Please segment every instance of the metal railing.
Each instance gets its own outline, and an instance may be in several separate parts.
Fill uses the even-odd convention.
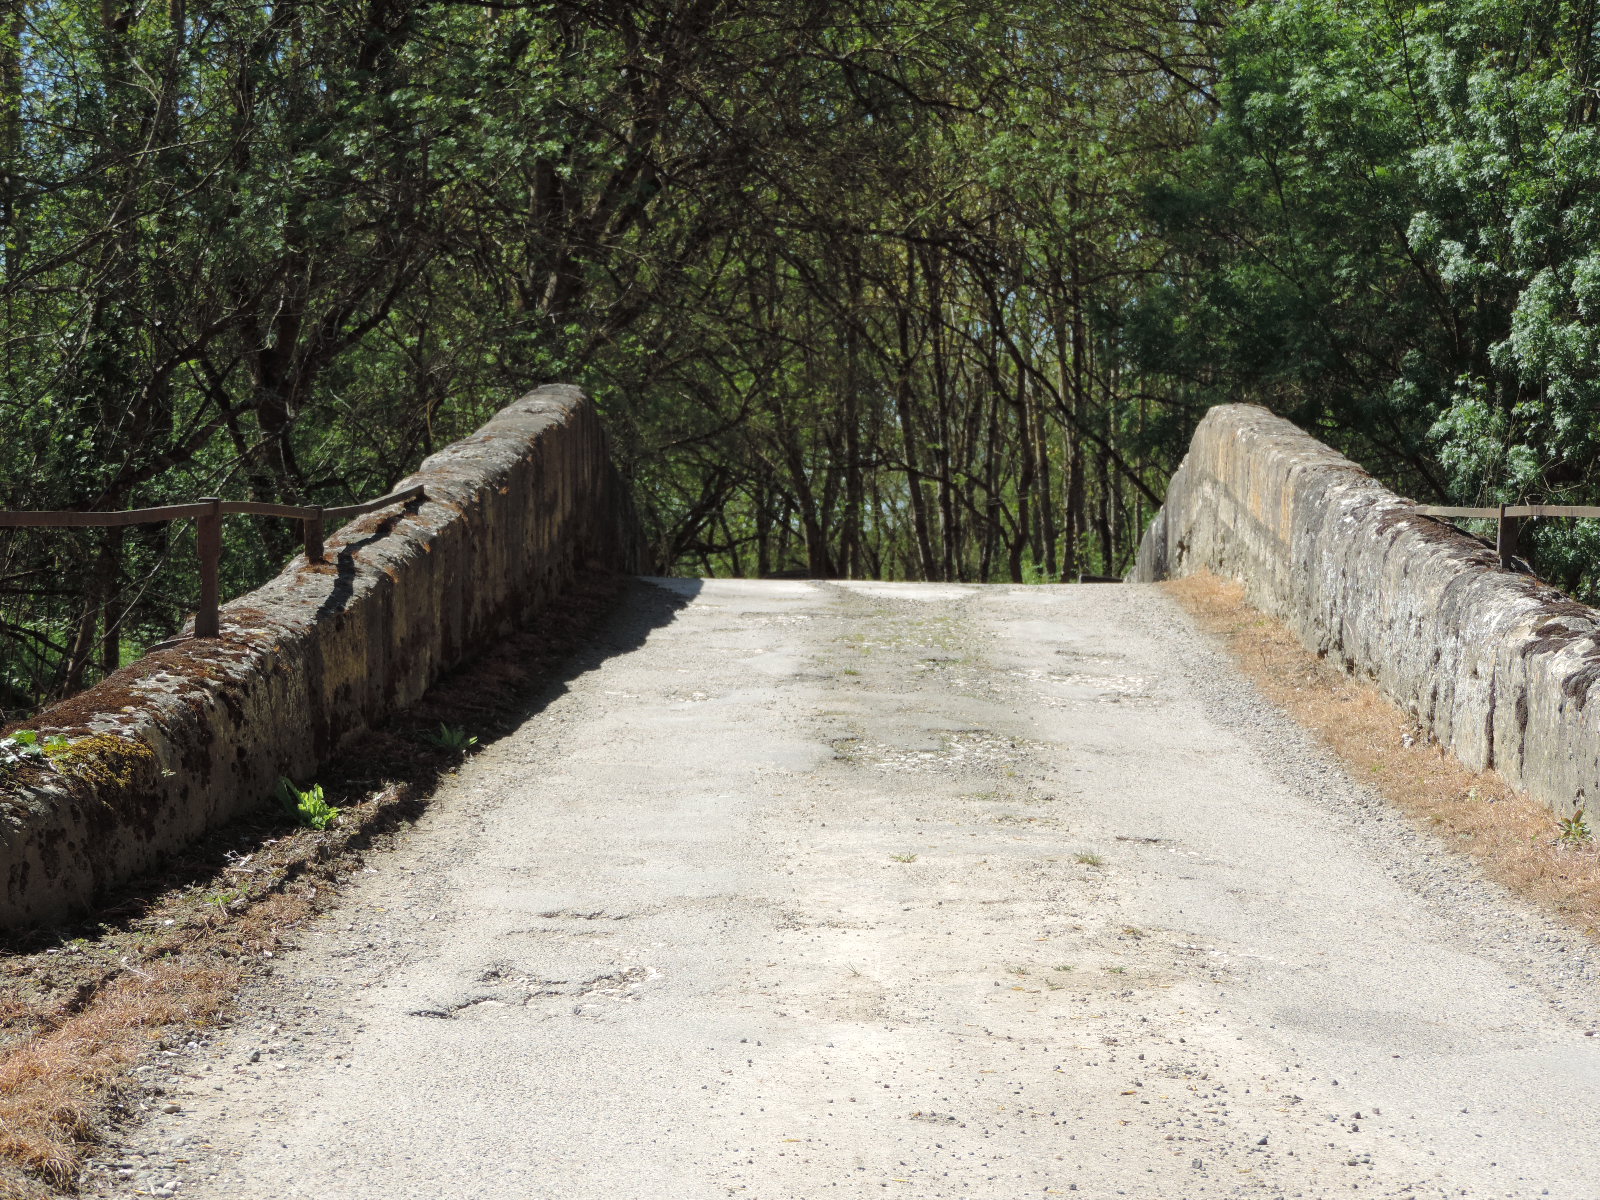
[[[197,550],[200,572],[200,598],[194,626],[196,638],[219,637],[219,572],[222,544],[222,517],[243,514],[278,517],[301,521],[304,551],[309,562],[325,562],[324,535],[327,522],[346,520],[391,506],[426,499],[424,485],[415,485],[363,503],[336,507],[300,506],[204,498],[196,502],[145,509],[114,511],[0,511],[0,528],[40,527],[61,528],[116,527],[196,518],[197,524]]]
[[[1493,507],[1459,507],[1420,505],[1414,510],[1420,515],[1436,517],[1450,517],[1496,520],[1496,549],[1503,568],[1510,570],[1516,569],[1513,562],[1517,553],[1519,528],[1522,520],[1533,518],[1600,518],[1600,506],[1542,505],[1511,505],[1501,504]]]

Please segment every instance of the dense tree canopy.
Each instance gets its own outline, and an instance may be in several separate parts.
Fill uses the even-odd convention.
[[[0,0],[0,507],[123,508],[211,495],[333,504],[374,494],[524,388],[554,378],[585,384],[603,405],[662,570],[1032,581],[1122,572],[1196,421],[1209,403],[1249,399],[1284,411],[1414,494],[1430,498],[1600,500],[1600,219],[1594,0],[1271,0],[1178,4],[1155,0],[788,0],[275,0]],[[86,682],[173,628],[194,601],[193,530],[0,532],[0,708],[22,708]],[[225,586],[238,592],[275,571],[294,549],[293,531],[269,519],[230,522]],[[1571,525],[1535,533],[1541,568],[1572,587],[1593,591],[1597,532]]]
[[[1205,136],[1177,157],[1169,174],[1148,181],[1150,231],[1170,252],[1171,275],[1142,296],[1129,339],[1136,361],[1161,364],[1193,382],[1207,402],[1244,398],[1266,403],[1333,440],[1369,467],[1414,494],[1471,503],[1600,501],[1600,325],[1600,95],[1596,81],[1597,15],[1594,1],[1476,0],[1415,4],[1288,0],[1232,7],[1220,46],[1221,108]],[[1540,568],[1567,587],[1593,596],[1600,531],[1588,524],[1551,522],[1534,530]]]

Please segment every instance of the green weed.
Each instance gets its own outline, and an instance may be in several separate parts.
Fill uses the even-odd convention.
[[[1572,846],[1583,844],[1591,841],[1592,835],[1586,821],[1585,809],[1579,806],[1570,817],[1559,819],[1557,841],[1562,844]]]
[[[302,791],[288,777],[282,777],[277,788],[277,798],[287,813],[303,827],[315,830],[325,830],[338,819],[340,809],[327,803],[323,788],[315,783],[307,790]]]
[[[1080,864],[1093,867],[1099,867],[1104,865],[1104,858],[1098,854],[1086,851],[1082,851],[1074,854],[1074,860]]]
[[[441,723],[437,732],[422,735],[428,743],[439,749],[463,755],[469,753],[478,743],[478,737],[468,735],[463,728],[449,726]]]
[[[32,730],[19,730],[0,740],[0,776],[30,761],[47,760],[70,745],[65,736],[46,736]]]
[[[245,896],[245,892],[238,889],[225,889],[209,893],[204,898],[205,903],[215,908],[219,914],[225,913],[232,904]]]

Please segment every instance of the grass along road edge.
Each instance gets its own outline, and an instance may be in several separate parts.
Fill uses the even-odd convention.
[[[1510,786],[1496,771],[1471,771],[1423,731],[1411,717],[1370,682],[1353,677],[1304,647],[1286,625],[1245,602],[1243,585],[1202,573],[1160,584],[1203,631],[1219,639],[1241,671],[1270,699],[1419,827],[1438,836],[1448,848],[1474,858],[1486,876],[1600,941],[1600,848],[1582,820],[1563,819]]]

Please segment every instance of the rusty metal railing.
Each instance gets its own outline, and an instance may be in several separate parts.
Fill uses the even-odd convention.
[[[419,484],[363,503],[336,507],[300,506],[204,498],[196,502],[145,509],[114,511],[0,511],[0,528],[40,527],[59,528],[119,527],[194,518],[197,522],[197,549],[201,585],[199,605],[195,617],[195,636],[203,639],[219,636],[219,572],[222,543],[222,517],[245,514],[277,517],[301,521],[304,551],[309,562],[325,562],[324,535],[327,522],[348,520],[384,508],[426,498],[424,486]]]

